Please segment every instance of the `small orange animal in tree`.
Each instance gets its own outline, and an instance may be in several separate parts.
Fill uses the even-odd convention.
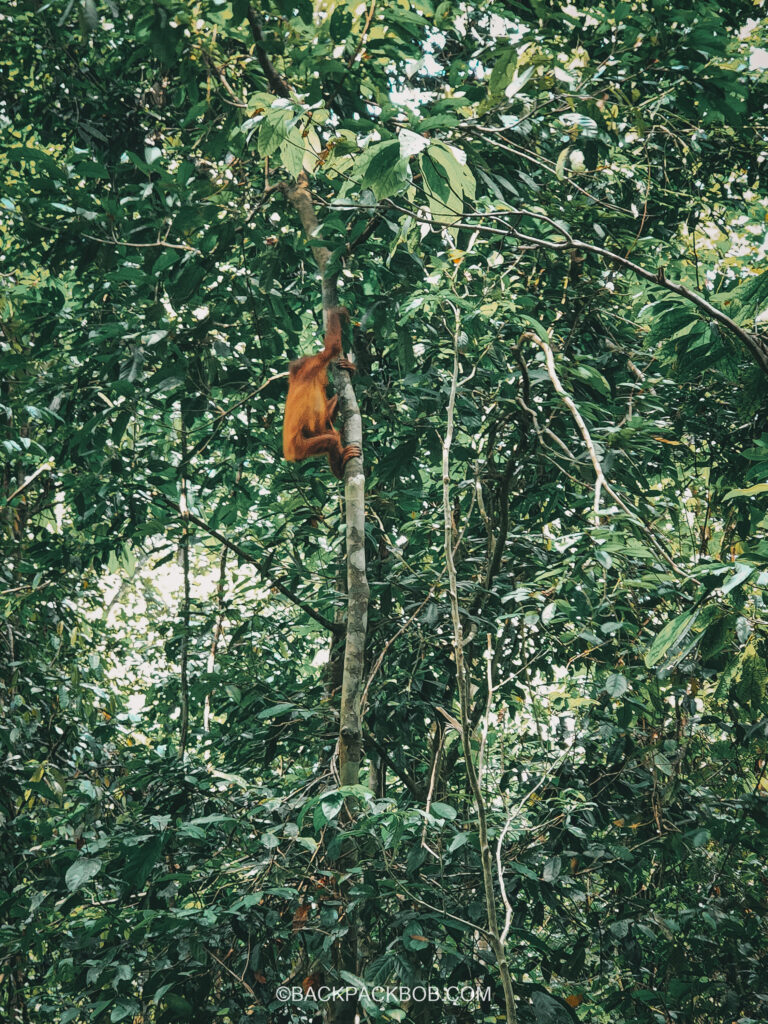
[[[327,311],[327,328],[322,352],[293,361],[289,366],[289,384],[285,407],[283,434],[283,453],[287,461],[300,461],[308,457],[327,454],[331,470],[337,478],[342,479],[347,460],[362,454],[361,448],[355,444],[342,446],[340,433],[331,425],[338,409],[338,397],[327,398],[327,367],[331,360],[338,357],[338,365],[349,372],[355,372],[356,366],[342,355],[342,319],[348,319],[348,311],[342,307],[334,307]]]

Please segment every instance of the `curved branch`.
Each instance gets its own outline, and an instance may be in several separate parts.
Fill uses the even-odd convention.
[[[575,249],[586,252],[590,252],[629,270],[642,279],[659,285],[691,302],[710,317],[730,330],[745,344],[763,370],[768,374],[768,347],[759,336],[744,329],[726,314],[714,306],[709,301],[686,286],[667,278],[661,266],[655,273],[649,271],[625,257],[599,246],[572,237],[565,229],[550,218],[540,214],[526,214],[546,221],[554,226],[565,238],[564,242],[554,242],[528,235],[513,227],[509,231],[518,240],[553,250],[564,250]]]
[[[675,573],[681,577],[690,580],[694,578],[677,565],[663,544],[643,520],[641,516],[622,499],[606,478],[590,432],[576,404],[563,386],[557,373],[552,348],[532,331],[527,331],[521,337],[521,341],[530,340],[544,352],[547,373],[555,391],[567,408],[582,438],[595,474],[593,513],[596,527],[600,525],[600,501],[601,491],[605,490],[627,516],[642,529],[657,552],[670,566]]]
[[[298,597],[284,584],[271,573],[261,561],[230,540],[195,514],[187,511],[185,518],[196,525],[210,536],[214,538],[248,564],[253,565],[266,580],[282,595],[326,629],[335,632],[340,632],[340,627],[314,610],[312,606]],[[182,516],[182,512],[178,505],[161,493],[157,491],[153,496],[177,515]]]
[[[268,83],[270,91],[281,97],[290,98],[290,90],[285,80],[277,73],[268,56],[264,44],[264,39],[260,24],[253,8],[249,5],[246,14],[255,45],[257,57]]]
[[[507,1024],[516,1024],[517,1020],[514,991],[505,944],[501,937],[495,900],[495,884],[501,880],[495,877],[488,836],[486,800],[481,787],[480,765],[476,765],[472,751],[472,713],[470,687],[464,653],[464,635],[458,595],[458,581],[454,558],[455,534],[450,498],[450,458],[454,427],[454,415],[459,373],[459,351],[458,342],[460,323],[458,310],[449,302],[454,311],[455,325],[453,333],[453,367],[446,419],[446,427],[442,447],[442,492],[444,520],[444,550],[453,632],[453,653],[461,716],[460,730],[467,779],[477,817],[477,829],[486,907],[486,917],[490,944],[493,950],[499,971],[503,989]]]
[[[730,317],[713,305],[705,298],[686,286],[667,277],[662,266],[655,271],[650,271],[621,255],[603,247],[573,237],[561,223],[537,211],[522,209],[511,209],[503,214],[465,212],[462,217],[501,222],[502,227],[456,219],[451,222],[452,228],[464,228],[475,232],[513,238],[528,245],[553,251],[565,251],[574,250],[592,253],[630,271],[640,278],[656,284],[689,301],[712,319],[725,327],[738,337],[748,349],[760,367],[768,374],[768,345],[758,334],[745,330]],[[520,218],[525,216],[542,221],[550,225],[563,236],[563,241],[555,241],[530,235],[507,223],[506,217]],[[387,206],[418,221],[434,225],[435,221],[430,217],[399,205],[390,200],[385,200]]]

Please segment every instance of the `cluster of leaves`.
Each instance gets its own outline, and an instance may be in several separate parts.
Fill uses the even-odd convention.
[[[767,39],[753,3],[413,3],[337,4],[86,0],[12,1],[0,18],[0,355],[2,747],[0,989],[9,1021],[316,1020],[314,1002],[278,1003],[278,985],[476,986],[490,995],[460,1004],[360,1000],[368,1020],[494,1020],[503,1011],[497,966],[488,947],[477,837],[456,728],[455,663],[444,565],[441,448],[455,342],[462,366],[449,473],[460,593],[493,845],[503,887],[497,893],[522,1022],[620,1024],[756,1023],[768,1013],[768,775],[765,495],[768,491],[765,375],[736,336],[692,303],[610,261],[612,252],[703,294],[745,330],[761,330],[768,274],[758,272],[766,213],[766,74],[753,59]],[[311,250],[279,186],[306,170],[353,319],[365,437],[370,609],[366,746],[371,778],[350,821],[332,777],[338,695],[327,627],[343,611],[343,507],[325,467],[280,461],[280,412],[287,359],[317,346],[319,296]],[[338,950],[355,939],[358,972],[341,971]],[[180,756],[180,708],[187,692],[190,740]],[[587,440],[609,483],[599,494]],[[592,248],[564,248],[563,229]]]

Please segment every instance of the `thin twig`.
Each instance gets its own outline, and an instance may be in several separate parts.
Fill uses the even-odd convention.
[[[558,376],[551,347],[532,331],[523,333],[520,340],[530,340],[543,350],[548,374],[554,389],[568,409],[582,437],[595,473],[595,483],[593,509],[596,526],[600,524],[600,503],[601,493],[603,488],[624,512],[641,527],[650,541],[661,556],[680,577],[687,579],[694,579],[691,575],[677,565],[660,540],[656,537],[637,512],[626,503],[610,484],[605,476],[590,433],[580,412],[572,398],[565,390]]]
[[[14,490],[5,500],[6,506],[16,497],[25,491],[37,477],[44,472],[53,468],[53,462],[49,460],[43,463]]]
[[[185,243],[176,244],[163,241],[159,241],[143,243],[136,243],[127,241],[122,239],[108,238],[107,239],[89,235],[84,233],[81,237],[101,244],[110,245],[119,245],[142,249],[156,247],[185,251],[194,253],[203,256],[200,250]]]
[[[459,700],[461,711],[461,735],[467,779],[477,814],[477,834],[479,843],[489,939],[498,967],[503,989],[507,1024],[516,1024],[517,1020],[514,991],[505,946],[499,932],[494,881],[494,869],[488,839],[487,810],[476,765],[473,759],[471,737],[472,732],[469,681],[466,674],[463,629],[458,593],[458,584],[454,555],[454,529],[450,500],[450,455],[454,429],[454,416],[459,375],[459,350],[460,318],[458,309],[449,302],[454,314],[453,349],[453,366],[446,421],[446,430],[442,448],[442,479],[444,523],[444,550],[453,628],[453,651]]]
[[[292,590],[275,577],[262,561],[250,554],[237,544],[231,541],[217,530],[211,527],[202,519],[193,513],[188,512],[189,521],[198,526],[234,553],[243,561],[254,566],[265,579],[281,594],[326,629],[333,632],[344,632],[338,625],[327,619],[306,602],[297,597]],[[160,492],[154,492],[152,497],[168,507],[177,514],[181,514],[179,506]]]
[[[376,0],[371,0],[367,13],[367,17],[360,35],[358,44],[354,52],[350,57],[347,64],[348,69],[353,66],[360,52],[363,48],[367,40],[367,36],[376,8]]]
[[[244,977],[237,974],[223,961],[209,949],[205,949],[208,953],[217,963],[243,986],[254,999],[258,999],[255,991],[244,979]]]

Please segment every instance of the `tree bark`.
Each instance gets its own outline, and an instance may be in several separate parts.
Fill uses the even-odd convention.
[[[505,1017],[507,1024],[517,1024],[516,1007],[512,980],[507,958],[506,945],[499,929],[494,882],[502,884],[502,879],[495,877],[488,836],[487,811],[478,769],[473,758],[471,738],[473,732],[470,689],[464,654],[465,641],[458,595],[458,584],[453,552],[455,545],[454,527],[450,496],[450,452],[453,438],[454,414],[459,368],[458,338],[460,327],[458,311],[454,308],[455,317],[453,369],[447,415],[446,433],[442,448],[442,468],[444,527],[444,545],[454,638],[453,643],[457,685],[461,714],[461,734],[467,780],[477,814],[478,832],[489,939],[499,970],[505,1002]]]
[[[179,506],[182,518],[182,534],[180,544],[180,551],[183,576],[183,595],[181,611],[181,626],[182,630],[180,660],[180,729],[179,744],[181,757],[185,754],[188,740],[189,712],[188,654],[189,646],[190,608],[191,595],[190,590],[189,529],[188,486],[188,454],[187,431],[183,418],[183,410],[180,410],[181,420],[181,447],[180,492]]]
[[[341,692],[338,749],[340,786],[359,784],[363,745],[362,716],[363,677],[369,591],[366,570],[365,545],[365,481],[362,457],[354,457],[345,464],[345,494],[347,575],[347,603],[346,636]],[[358,405],[349,373],[331,362],[333,382],[339,399],[343,444],[362,444],[362,424]],[[307,175],[303,171],[293,184],[285,187],[285,194],[299,216],[308,240],[319,238],[320,226],[315,213]],[[358,974],[359,947],[357,923],[354,913],[347,912],[348,930],[336,947],[337,970]],[[328,275],[327,267],[332,252],[320,244],[313,249],[320,273],[324,313],[338,305],[337,278]],[[353,1024],[358,1019],[358,1004],[356,999],[332,1001],[327,1007],[327,1018],[335,1024]],[[358,860],[354,841],[348,840],[342,860],[346,870],[353,867]],[[344,811],[350,822],[354,815],[354,804],[348,800]],[[345,882],[340,887],[344,906],[350,906]]]
[[[365,481],[362,458],[356,457],[347,462],[345,469],[346,548],[347,556],[347,620],[340,714],[339,749],[339,772],[341,785],[353,785],[359,782],[363,746],[361,706],[369,592],[366,570],[365,545]],[[348,372],[331,363],[332,377],[339,400],[344,444],[362,444],[362,424],[358,405]],[[320,226],[315,213],[307,175],[302,171],[294,183],[285,187],[285,195],[298,214],[308,239],[318,238]],[[323,307],[325,311],[338,305],[337,278],[326,275],[326,268],[332,253],[326,246],[312,246],[321,276]]]

